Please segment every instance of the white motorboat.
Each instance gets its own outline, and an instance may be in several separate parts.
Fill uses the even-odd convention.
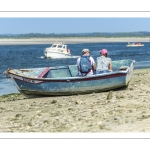
[[[52,44],[52,46],[45,49],[44,52],[45,57],[50,58],[70,58],[71,56],[70,50],[67,48],[67,45],[65,45],[62,43],[54,42],[56,43]]]

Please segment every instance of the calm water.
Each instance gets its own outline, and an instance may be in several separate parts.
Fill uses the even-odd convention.
[[[109,53],[109,57],[113,60],[124,59],[132,59],[136,61],[135,68],[136,69],[145,68],[149,68],[150,66],[150,42],[144,43],[144,47],[126,47],[127,42],[122,42],[124,43],[100,43],[72,44],[68,44],[68,47],[71,51],[72,56],[73,54],[73,58],[61,59],[46,59],[43,52],[45,48],[51,46],[46,44],[44,45],[26,45],[0,46],[0,75],[6,70],[9,68],[25,68],[42,67],[51,66],[71,64],[76,64],[76,61],[77,57],[81,55],[81,52],[83,48],[87,48],[91,50],[91,55],[96,61],[96,57],[99,56],[99,50],[103,48],[107,49]],[[16,93],[18,92],[12,81],[8,82],[4,74],[0,77],[0,95],[12,93]]]

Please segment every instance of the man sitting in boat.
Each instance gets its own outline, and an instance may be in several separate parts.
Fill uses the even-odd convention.
[[[93,58],[93,57],[90,56],[90,52],[89,49],[83,49],[82,52],[82,56],[77,59],[78,72],[78,76],[88,76],[93,74],[93,71],[96,71],[96,64]]]
[[[108,53],[107,49],[104,49],[100,50],[100,55],[102,56],[98,57],[97,58],[97,64],[96,73],[98,74],[103,73],[112,72],[112,62],[111,58],[108,57]]]

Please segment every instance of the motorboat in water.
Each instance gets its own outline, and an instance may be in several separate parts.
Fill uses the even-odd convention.
[[[139,43],[141,42],[136,43],[132,42],[134,43],[129,43],[125,46],[130,47],[137,47],[144,46],[144,44]]]
[[[52,46],[47,48],[44,50],[44,54],[46,58],[70,58],[71,56],[70,50],[66,47],[68,46],[64,44],[59,42],[54,42],[56,43],[52,44]]]

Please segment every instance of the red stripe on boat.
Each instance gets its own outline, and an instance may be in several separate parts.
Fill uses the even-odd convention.
[[[42,78],[50,69],[50,67],[47,67],[38,77],[38,78]]]
[[[111,78],[120,77],[126,76],[126,74],[119,73],[115,74],[104,76],[99,76],[90,78],[89,76],[89,78],[85,78],[73,79],[68,79],[60,80],[62,79],[56,80],[53,78],[47,80],[45,77],[45,80],[41,79],[37,79],[35,80],[40,81],[42,82],[38,83],[35,84],[39,84],[47,82],[81,82],[93,80],[100,80],[107,79]],[[26,81],[22,80],[19,79],[14,77],[14,80],[18,80],[23,82],[27,82]],[[26,77],[28,78],[26,79],[32,79],[30,78]],[[32,80],[34,80],[33,78]]]

